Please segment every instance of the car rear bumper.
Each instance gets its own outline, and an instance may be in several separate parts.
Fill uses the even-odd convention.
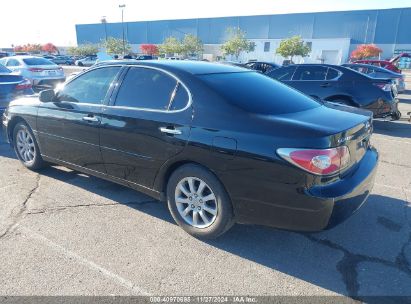
[[[381,105],[375,110],[373,110],[374,116],[374,118],[383,118],[390,117],[394,115],[398,112],[398,104],[399,100],[396,98],[392,99],[394,100],[385,101],[381,100]]]
[[[326,185],[316,186],[303,190],[298,199],[304,203],[304,208],[296,208],[282,204],[278,205],[275,198],[283,196],[280,194],[266,194],[272,202],[255,201],[244,199],[236,202],[236,211],[237,221],[241,223],[258,224],[291,230],[304,231],[318,231],[331,228],[344,221],[357,211],[365,202],[373,187],[378,161],[378,152],[373,148],[369,148],[360,162],[354,166],[357,166],[349,175],[335,182]]]
[[[43,77],[35,78],[31,79],[32,81],[33,86],[49,86],[54,85],[61,82],[64,82],[66,78],[65,76],[58,76],[54,77]]]

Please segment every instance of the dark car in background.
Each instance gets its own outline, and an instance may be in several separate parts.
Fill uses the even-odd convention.
[[[282,82],[300,91],[317,99],[361,108],[369,110],[373,112],[374,118],[381,118],[392,117],[392,119],[400,119],[400,114],[398,107],[398,100],[391,79],[375,79],[346,67],[334,65],[320,64],[300,64],[298,65],[291,65],[273,70],[266,75]]]
[[[286,229],[313,231],[329,228],[349,217],[365,202],[373,185],[379,155],[370,144],[372,121],[370,112],[341,105],[321,103],[281,83],[254,71],[227,65],[185,61],[135,61],[113,61],[87,70],[68,82],[59,91],[45,90],[39,96],[12,102],[3,117],[4,132],[13,146],[20,161],[29,169],[38,169],[46,162],[56,163],[130,187],[167,202],[173,218],[187,232],[197,237],[211,238],[219,236],[230,228],[234,222],[263,224]]]
[[[251,69],[256,70],[264,74],[272,70],[281,67],[275,63],[271,62],[253,61],[252,61],[245,64],[243,65],[247,68]]]
[[[347,67],[361,73],[373,78],[379,78],[392,79],[397,89],[398,93],[403,93],[405,90],[405,80],[403,74],[394,72],[390,70],[380,67],[372,65],[364,64],[344,64],[341,66]]]
[[[30,81],[26,79],[22,76],[13,74],[12,71],[1,65],[0,66],[0,117],[8,105],[10,101],[20,96],[33,94],[32,86]]]
[[[71,57],[62,55],[57,55],[50,61],[52,61],[57,64],[66,65],[74,65],[75,62]]]
[[[390,70],[397,73],[401,73],[401,71],[395,64],[390,61],[386,60],[371,60],[365,59],[363,60],[358,60],[351,62],[354,63],[358,63],[374,65],[380,67]]]

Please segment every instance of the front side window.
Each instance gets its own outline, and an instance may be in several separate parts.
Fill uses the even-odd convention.
[[[83,103],[94,104],[101,104],[104,100],[110,86],[122,67],[105,67],[89,71],[82,75],[65,85],[65,86],[57,95],[58,101],[63,101]]]
[[[115,104],[117,106],[132,107],[137,108],[159,110],[166,110],[169,108],[170,102],[174,94],[176,94],[177,81],[176,79],[161,71],[148,68],[130,68],[125,78],[122,83],[117,96]]]
[[[273,70],[267,73],[267,75],[275,79],[282,81],[286,81],[291,80],[292,77],[296,69],[296,66],[287,66],[289,67],[284,67],[276,69]]]
[[[299,66],[293,77],[293,80],[310,81],[318,81],[325,80],[326,78],[327,72],[327,68],[320,66]]]

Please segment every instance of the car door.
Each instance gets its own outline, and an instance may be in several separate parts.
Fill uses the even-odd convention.
[[[332,79],[327,79],[328,67],[324,66],[310,65],[300,65],[296,70],[293,76],[291,85],[295,88],[301,91],[310,96],[317,97],[322,99],[332,95],[336,85],[337,85],[336,81]]]
[[[105,107],[103,111],[101,129],[101,149],[107,172],[111,176],[126,180],[131,183],[151,188],[157,172],[165,162],[179,153],[184,149],[189,136],[192,117],[191,96],[186,86],[174,76],[160,69],[149,67],[135,67],[129,68],[110,105]]]
[[[100,172],[105,172],[105,167],[103,163],[100,148],[99,129],[101,121],[101,114],[102,106],[110,89],[121,69],[121,66],[111,66],[94,69],[82,74],[68,83],[60,90],[56,94],[56,102],[44,103],[38,109],[37,128],[39,135],[39,140],[42,153],[51,158],[86,168],[87,169]]]

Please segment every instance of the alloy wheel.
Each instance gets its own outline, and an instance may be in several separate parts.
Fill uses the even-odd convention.
[[[204,181],[196,177],[186,177],[177,184],[175,191],[175,201],[179,213],[186,223],[197,228],[206,228],[212,225],[216,219],[218,212],[218,204],[216,196],[209,185]]]
[[[31,163],[35,160],[36,154],[36,152],[34,140],[32,136],[28,131],[29,130],[21,129],[17,131],[16,140],[16,144],[18,153],[21,159],[26,163]]]

